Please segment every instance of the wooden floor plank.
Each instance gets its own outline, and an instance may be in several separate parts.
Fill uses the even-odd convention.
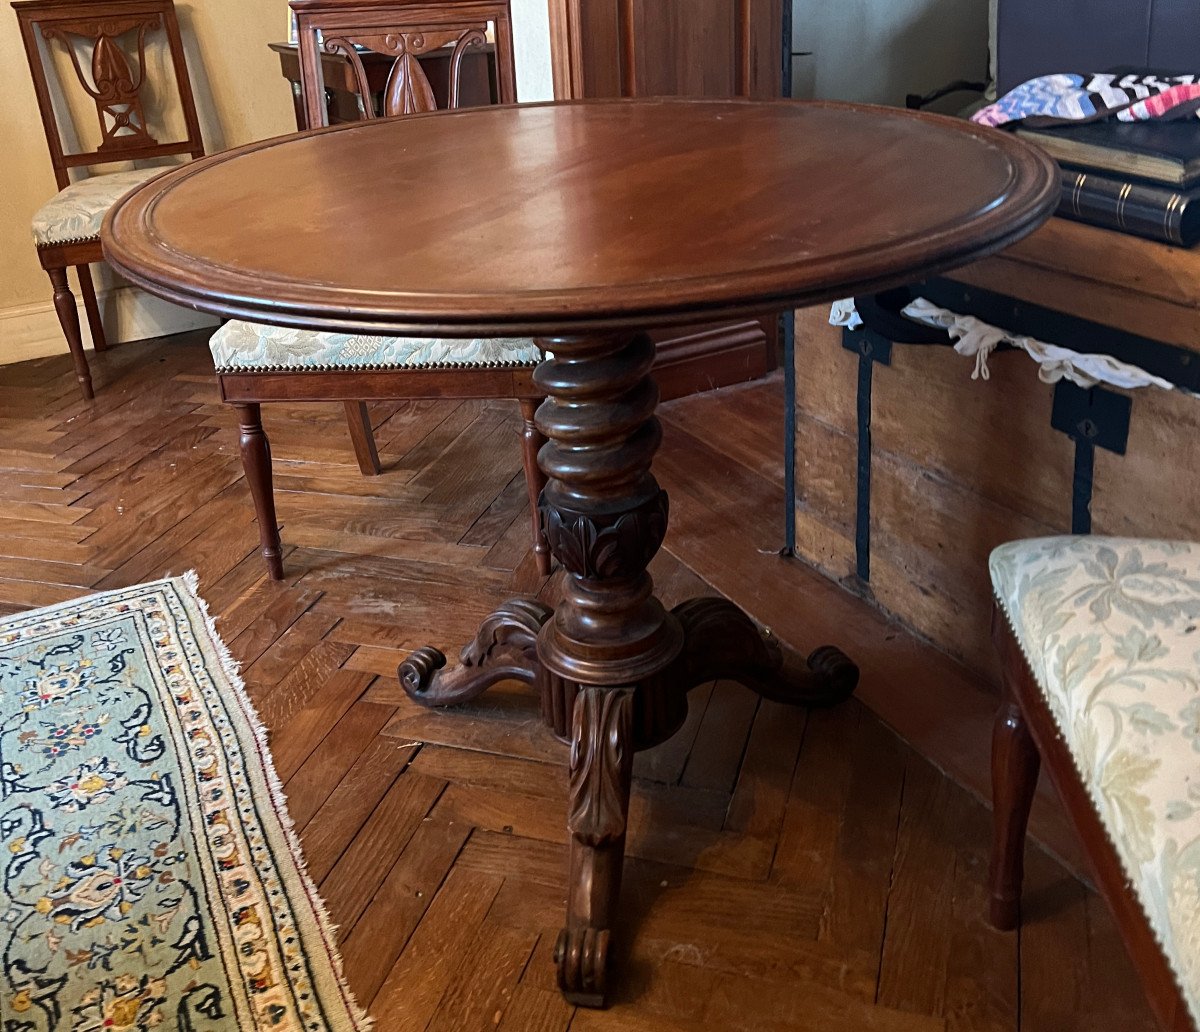
[[[460,1032],[471,1029],[484,1030],[498,1026],[517,986],[518,980],[530,957],[536,940],[513,931],[485,922],[472,943],[462,953],[458,968],[427,1028],[428,1032]]]
[[[1157,1027],[1137,986],[1127,955],[1119,946],[1110,922],[1096,922],[1101,933],[1095,952],[1107,958],[1098,966],[1092,954],[1089,892],[1035,848],[1026,855],[1026,891],[1022,909],[1023,923],[1019,933],[1021,1031],[1026,1032],[1112,1032],[1123,1029],[1151,1032]]]
[[[307,590],[261,579],[261,571],[255,570],[260,578],[244,596],[237,598],[225,607],[220,626],[236,658],[247,667],[258,661],[321,597],[321,592]]]
[[[0,578],[33,581],[51,585],[62,585],[80,588],[89,588],[111,571],[104,568],[79,563],[0,556]]]
[[[745,1032],[907,1032],[945,1032],[945,1022],[939,1017],[907,1012],[861,1001],[856,998],[819,985],[811,986],[805,994],[797,994],[792,987],[762,980],[729,978],[717,981],[704,1016],[709,1026]]]
[[[514,992],[512,999],[505,1010],[498,1028],[500,1032],[566,1032],[571,1022],[573,1008],[566,1004],[560,993],[519,984]]]
[[[337,668],[325,681],[308,701],[285,720],[273,719],[271,724],[278,729],[272,736],[271,749],[277,772],[282,781],[288,781],[317,749],[330,732],[356,703],[374,680],[374,674]],[[287,690],[285,679],[283,691]]]
[[[390,865],[388,861],[404,848],[433,808],[445,786],[444,782],[408,771],[399,776],[320,883],[322,896],[337,924],[349,928],[357,921],[388,872]]]
[[[680,783],[691,787],[730,792],[735,782],[759,700],[741,685],[728,681],[720,681],[715,685],[697,735],[696,741]]]
[[[858,712],[853,735],[842,745],[851,756],[853,771],[847,789],[840,827],[829,873],[827,905],[822,931],[822,939],[843,949],[875,954],[878,972],[897,874],[895,862],[897,837],[908,762],[920,762],[864,707],[851,707]]]
[[[243,677],[253,696],[261,698],[292,673],[303,660],[322,642],[338,621],[338,615],[326,608],[316,612],[306,605],[303,612],[287,625],[286,630],[275,638],[244,670]],[[352,650],[346,646],[345,653],[347,658]]]
[[[988,902],[985,879],[989,858],[990,813],[972,800],[963,810],[957,845],[957,856],[952,895],[952,933],[946,980],[944,1015],[948,1032],[998,1032],[1016,1027],[1019,1013],[1018,935],[994,930],[986,920]]]
[[[940,1015],[944,1013],[946,973],[951,943],[952,896],[945,890],[953,883],[956,859],[955,830],[961,804],[961,791],[927,764],[913,762],[907,768],[891,890],[887,904],[887,920],[877,999],[884,1005],[925,1014]]]
[[[389,1015],[389,1026],[397,1032],[425,1032],[460,969],[463,957],[477,939],[485,916],[502,884],[502,879],[462,874],[455,870],[440,889],[424,918],[372,1001],[372,1010]]]
[[[333,727],[290,778],[285,781],[289,814],[298,827],[304,827],[367,749],[376,741],[376,736],[395,710],[391,707],[359,700],[349,710]]]
[[[365,999],[373,998],[415,930],[454,864],[471,830],[467,824],[428,819],[420,824],[352,927],[343,929],[342,951],[347,976]]]
[[[395,781],[417,747],[400,747],[387,739],[375,738],[300,830],[309,872],[318,884],[330,872]]]

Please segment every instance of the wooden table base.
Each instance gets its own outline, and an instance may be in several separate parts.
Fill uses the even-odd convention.
[[[562,602],[555,610],[530,598],[510,601],[488,617],[454,669],[446,669],[444,654],[432,648],[417,649],[398,669],[408,696],[426,706],[447,706],[467,702],[501,680],[522,680],[539,690],[544,720],[556,735],[571,745],[568,823],[571,839],[567,920],[556,947],[559,985],[569,1001],[582,1006],[604,1006],[609,940],[619,894],[634,752],[664,742],[683,725],[689,689],[719,678],[735,680],[776,701],[812,706],[832,704],[847,699],[857,685],[858,668],[837,649],[825,646],[800,663],[732,603],[720,598],[693,599],[667,612],[655,596],[646,567],[665,539],[669,503],[650,470],[662,434],[656,417],[657,390],[649,375],[654,346],[646,335],[556,338],[547,343],[554,356],[537,369],[534,380],[547,396],[536,421],[549,440],[538,458],[550,480],[541,498],[540,513],[553,553],[566,570]]]

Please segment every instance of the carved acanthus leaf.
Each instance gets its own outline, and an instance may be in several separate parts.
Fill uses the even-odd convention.
[[[575,701],[570,772],[570,806],[567,822],[573,835],[584,844],[596,848],[618,840],[625,834],[633,753],[632,728],[634,689],[581,687]]]
[[[591,579],[607,579],[635,574],[642,571],[660,548],[665,537],[669,508],[666,491],[659,491],[656,495],[633,510],[613,515],[597,516],[571,512],[554,506],[543,499],[541,510],[542,523],[553,554],[569,572]]]

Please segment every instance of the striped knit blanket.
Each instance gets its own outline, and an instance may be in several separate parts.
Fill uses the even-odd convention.
[[[1179,119],[1200,116],[1200,75],[1193,74],[1165,76],[1153,73],[1058,73],[1029,80],[974,114],[971,121],[984,125],[999,126],[1018,121],[1030,126],[1044,126],[1101,119],[1113,116],[1122,121],[1133,122],[1154,119]]]

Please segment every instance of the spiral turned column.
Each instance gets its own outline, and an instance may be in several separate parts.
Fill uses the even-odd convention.
[[[654,597],[646,566],[664,541],[669,502],[651,473],[651,462],[661,440],[661,428],[654,414],[659,392],[649,376],[655,349],[647,336],[557,339],[546,342],[554,357],[535,371],[535,384],[548,395],[537,414],[537,425],[550,441],[540,452],[540,465],[549,478],[539,507],[551,550],[565,570],[562,601],[539,639],[539,658],[549,670],[567,680],[594,686],[632,686],[663,670],[680,651],[683,639],[679,625]]]

